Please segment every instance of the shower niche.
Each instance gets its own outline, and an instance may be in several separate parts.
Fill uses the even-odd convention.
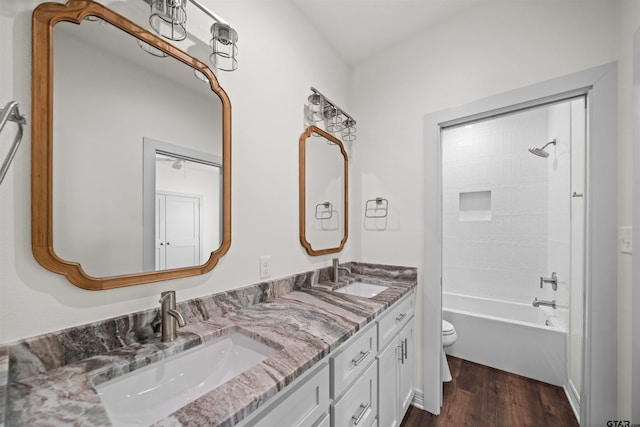
[[[479,191],[459,192],[459,221],[490,221],[492,216],[491,209],[491,190]]]

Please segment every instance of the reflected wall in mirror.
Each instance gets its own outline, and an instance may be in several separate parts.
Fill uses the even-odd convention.
[[[310,125],[300,137],[299,146],[299,179],[300,243],[310,255],[322,255],[341,251],[346,243],[348,235],[348,157],[343,145],[337,138],[321,129]]]
[[[86,289],[98,290],[202,274],[211,270],[230,247],[230,149],[230,101],[213,73],[206,65],[98,3],[72,0],[66,4],[43,3],[33,13],[32,246],[35,258],[46,268],[65,275],[73,284]]]

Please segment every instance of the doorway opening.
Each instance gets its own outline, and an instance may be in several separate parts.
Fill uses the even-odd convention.
[[[554,385],[563,386],[578,418],[581,385],[584,277],[584,200],[586,129],[586,96],[541,105],[480,120],[458,123],[441,130],[442,176],[442,296],[443,320],[454,326],[458,338],[455,343],[445,348],[447,354]]]

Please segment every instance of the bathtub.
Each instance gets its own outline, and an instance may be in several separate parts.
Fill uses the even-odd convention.
[[[547,316],[545,309],[527,304],[443,292],[443,318],[453,324],[458,336],[457,343],[445,349],[446,353],[460,358],[555,385],[564,386],[566,382],[566,333],[553,316]]]

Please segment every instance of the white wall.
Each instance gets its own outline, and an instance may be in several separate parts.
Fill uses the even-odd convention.
[[[640,2],[633,0],[620,0],[618,4],[618,13],[617,34],[619,65],[618,70],[618,181],[618,226],[629,226],[632,222],[632,209],[640,210],[639,206],[632,207],[632,152],[638,148],[633,146],[632,136],[633,108],[632,96],[633,92],[633,34],[640,26]],[[635,361],[634,369],[636,381],[640,381],[638,362],[640,358],[637,348],[632,354],[632,330],[637,338],[640,327],[637,320],[633,325],[633,314],[637,309],[637,304],[633,306],[633,300],[638,301],[639,285],[636,277],[632,295],[631,255],[619,253],[618,258],[618,351],[618,392],[619,398],[618,411],[621,419],[630,419],[633,406],[636,417],[632,420],[636,423],[640,422],[640,388],[635,388],[636,395],[632,395],[632,367]],[[637,315],[634,319],[640,319]]]
[[[235,26],[239,34],[239,70],[219,75],[221,84],[229,95],[232,106],[232,242],[230,250],[211,273],[203,276],[100,292],[85,291],[75,287],[62,276],[50,272],[37,264],[30,251],[30,129],[26,130],[20,149],[0,190],[0,342],[10,342],[17,339],[156,306],[161,291],[175,288],[179,301],[259,282],[259,256],[271,255],[273,278],[330,265],[331,256],[308,257],[300,244],[298,236],[298,139],[303,130],[303,106],[312,84],[348,111],[349,69],[329,48],[302,16],[287,2],[245,1],[241,2],[209,1],[207,6]],[[22,112],[30,115],[31,12],[40,1],[3,0],[0,10],[0,35],[3,59],[0,102],[19,101]],[[188,40],[183,48],[200,53],[208,41],[208,21],[200,18],[197,11],[189,17],[189,24],[200,41]],[[138,0],[103,2],[144,26],[147,4]],[[0,136],[2,154],[13,138],[10,122]],[[349,241],[341,256],[343,260],[351,260]],[[42,321],[42,312],[47,312],[46,322]],[[162,134],[153,136],[162,141]]]
[[[423,114],[463,104],[481,98],[616,60],[616,8],[612,3],[604,1],[545,3],[528,2],[484,2],[356,66],[352,78],[352,105],[359,124],[359,137],[355,150],[352,188],[353,224],[353,250],[356,259],[418,266],[420,272],[424,267],[424,210],[429,208],[429,200],[423,201]],[[366,199],[378,195],[388,197],[394,224],[383,233],[360,229],[360,215],[356,210]],[[418,389],[423,387],[422,367],[419,363],[416,380]],[[416,349],[422,349],[422,332],[418,329]],[[423,286],[438,286],[437,283],[420,283],[419,295]],[[422,313],[419,305],[417,319],[421,321]]]

